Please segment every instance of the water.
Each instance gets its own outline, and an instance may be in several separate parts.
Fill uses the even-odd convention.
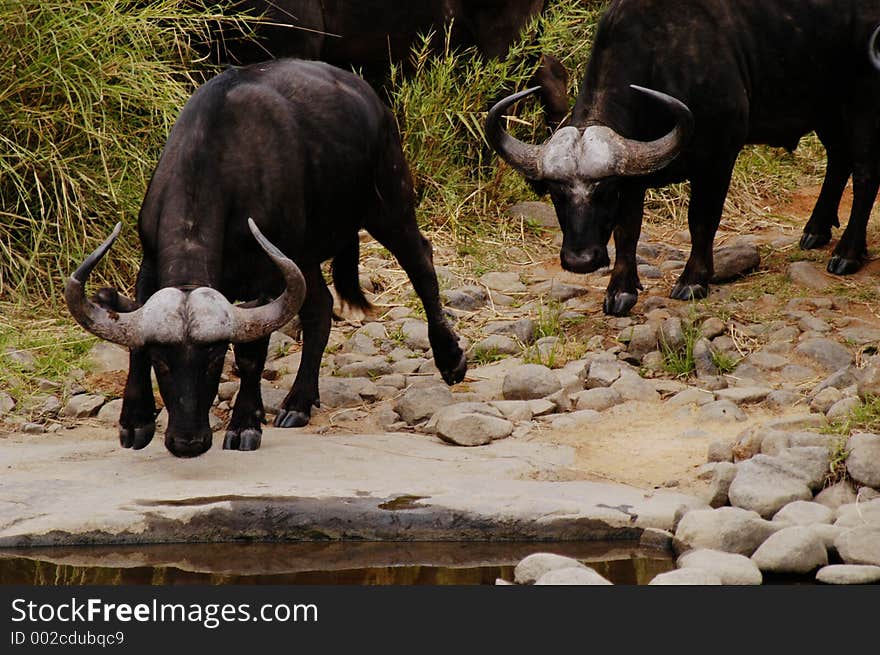
[[[512,582],[514,566],[524,557],[535,552],[551,552],[572,557],[583,562],[616,584],[645,585],[656,575],[674,568],[673,555],[665,551],[644,549],[626,542],[308,542],[291,543],[221,544],[177,544],[138,546],[67,547],[0,550],[0,584],[51,585],[181,585],[185,584],[292,585],[492,585],[498,577]]]

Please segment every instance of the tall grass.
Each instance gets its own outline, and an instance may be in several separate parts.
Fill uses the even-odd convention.
[[[215,10],[196,10],[177,0],[156,0],[149,2],[98,0],[0,1],[0,120],[0,300],[23,296],[33,299],[59,298],[60,287],[72,266],[103,239],[118,220],[128,224],[111,260],[97,274],[123,288],[132,283],[138,256],[134,226],[135,216],[159,152],[177,113],[199,81],[189,40],[205,37],[209,21],[221,19]]]

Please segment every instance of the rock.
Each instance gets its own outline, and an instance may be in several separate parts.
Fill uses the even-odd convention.
[[[762,581],[762,574],[757,565],[745,555],[717,550],[705,549],[695,549],[685,553],[678,558],[677,565],[681,570],[694,569],[707,571],[715,575],[726,585],[760,585]]]
[[[848,481],[842,481],[820,491],[814,498],[814,502],[821,504],[831,509],[835,509],[839,507],[856,501],[856,494],[851,485]]]
[[[728,281],[749,273],[760,265],[760,256],[756,245],[740,243],[730,246],[719,247],[714,250],[714,274],[712,281],[716,283]]]
[[[809,488],[815,492],[821,488],[830,465],[830,456],[827,446],[804,446],[802,447],[792,447],[779,454],[777,458],[784,466],[789,468],[805,479]]]
[[[513,430],[513,423],[503,417],[498,409],[486,404],[478,403],[459,403],[440,408],[433,416],[426,426],[428,430],[432,429],[443,440],[456,445],[469,446],[485,445],[494,440],[508,437]]]
[[[880,566],[836,564],[823,567],[816,572],[816,580],[824,584],[846,585],[853,584],[875,584],[880,583]]]
[[[673,544],[676,552],[681,553],[691,549],[704,548],[749,556],[779,527],[771,522],[763,519],[755,512],[735,507],[722,507],[717,509],[695,510],[689,511],[681,518],[676,529]]]
[[[485,325],[483,329],[484,333],[488,335],[494,335],[496,334],[510,336],[516,339],[521,343],[528,344],[534,340],[535,330],[534,321],[528,317],[514,321],[501,321],[491,322]]]
[[[818,523],[831,524],[833,520],[834,514],[833,510],[817,502],[803,501],[795,501],[786,505],[775,514],[772,519],[773,521],[792,525],[809,525]]]
[[[653,326],[649,324],[641,324],[626,329],[618,339],[626,344],[626,349],[628,353],[639,360],[646,354],[656,350],[658,342],[657,329]]]
[[[694,568],[687,568],[685,569],[677,569],[656,575],[649,583],[649,585],[659,585],[669,586],[678,585],[684,586],[707,585],[722,585],[721,579],[716,574],[702,569]]]
[[[295,340],[283,332],[279,331],[273,331],[270,336],[267,352],[267,359],[272,360],[288,355],[290,350],[295,344]],[[379,325],[381,328],[381,324],[375,323],[372,325]]]
[[[514,339],[503,335],[498,334],[494,335],[490,335],[474,345],[473,350],[474,354],[478,356],[509,355],[514,355],[519,354],[522,348]]]
[[[426,322],[418,319],[408,319],[403,322],[400,329],[406,347],[413,351],[426,351],[430,349],[430,342],[428,336],[428,326]]]
[[[732,506],[754,511],[765,518],[771,517],[786,504],[796,500],[812,500],[812,493],[805,478],[790,467],[786,466],[776,457],[759,454],[745,461],[739,463],[737,473],[729,489],[729,498]]]
[[[4,352],[5,359],[15,364],[22,372],[33,372],[36,368],[36,359],[32,353],[27,350],[19,350],[11,347],[7,347]]]
[[[585,379],[585,387],[589,389],[600,387],[609,387],[621,376],[621,363],[617,361],[600,358],[592,361],[589,365]]]
[[[814,263],[803,261],[790,263],[787,271],[787,275],[792,282],[800,286],[818,290],[823,290],[829,285],[830,281],[823,271],[816,267]]]
[[[98,395],[84,394],[80,394],[71,397],[61,411],[59,415],[72,418],[85,418],[94,416],[105,402],[105,397]]]
[[[743,387],[732,387],[715,392],[717,400],[728,400],[738,405],[756,403],[763,401],[772,390],[766,387],[745,386]]]
[[[110,425],[117,425],[119,422],[123,403],[123,399],[116,399],[107,403],[101,407],[97,414],[97,419],[101,422]]]
[[[670,317],[662,322],[658,334],[658,340],[661,346],[670,350],[675,351],[682,349],[685,345],[685,339],[682,321],[680,317]]]
[[[735,404],[729,400],[719,400],[704,404],[700,410],[700,420],[724,422],[744,421],[748,418],[743,411]]]
[[[544,398],[562,389],[562,386],[557,377],[548,367],[537,364],[526,364],[516,368],[505,376],[502,385],[502,395],[505,400],[524,400]]]
[[[26,434],[42,434],[46,432],[45,426],[41,424],[32,422],[25,422],[21,427],[21,431]]]
[[[625,401],[620,393],[615,389],[607,387],[599,387],[579,392],[571,397],[577,410],[587,410],[604,411]]]
[[[401,399],[395,404],[394,409],[403,421],[411,425],[430,417],[441,408],[454,403],[452,393],[445,384],[430,384],[416,385],[409,388]]]
[[[558,230],[559,226],[555,210],[552,204],[538,201],[523,201],[511,206],[508,210],[508,215],[515,219],[522,219],[535,225]]]
[[[365,334],[356,332],[349,337],[343,344],[342,348],[342,352],[370,356],[377,355],[379,350],[374,341],[371,337]]]
[[[557,405],[553,402],[547,399],[536,399],[528,401],[530,409],[531,409],[534,417],[539,417],[548,415],[557,412]]]
[[[710,342],[704,338],[700,338],[695,343],[693,349],[693,358],[697,375],[701,377],[714,376],[718,374],[718,370],[713,359],[713,353]]]
[[[848,439],[847,446],[849,453],[846,462],[847,471],[854,481],[859,484],[875,488],[880,488],[880,434],[854,434]]]
[[[799,318],[798,325],[799,329],[803,332],[812,332],[825,333],[831,331],[832,327],[827,322],[816,316],[807,315]]]
[[[500,411],[502,416],[513,423],[517,423],[531,421],[533,417],[533,412],[529,401],[491,401],[490,405]]]
[[[737,468],[735,464],[725,461],[721,461],[716,464],[710,482],[710,495],[709,503],[710,507],[717,508],[728,504],[729,498],[729,488],[736,474]]]
[[[575,559],[551,553],[539,552],[528,555],[517,564],[514,570],[514,581],[519,584],[533,584],[542,576],[548,572],[556,569],[587,568],[582,563]]]
[[[119,346],[105,341],[98,341],[90,350],[86,359],[86,365],[89,370],[95,373],[99,373],[113,371],[127,371],[129,366],[129,351],[125,348]]]
[[[872,500],[866,500],[862,497],[861,488],[855,503],[844,505],[837,507],[835,525],[842,527],[849,528],[861,527],[865,526],[875,528],[880,528],[880,500],[876,499]]]
[[[489,294],[483,287],[474,285],[469,285],[452,290],[445,290],[441,292],[444,304],[455,309],[467,311],[474,311],[479,309],[487,304],[489,300]]]
[[[752,556],[752,560],[762,572],[768,572],[784,574],[806,574],[828,564],[828,555],[823,540],[813,531],[805,526],[793,526],[783,528],[771,536],[759,546]]]
[[[849,350],[836,341],[826,338],[812,338],[804,341],[796,347],[796,352],[799,354],[816,362],[828,372],[834,372],[853,363],[853,355]]]
[[[766,397],[764,402],[770,409],[785,409],[793,407],[801,403],[803,399],[799,393],[786,389],[772,390]]]
[[[360,361],[353,362],[339,367],[338,374],[344,377],[354,377],[363,378],[376,377],[392,373],[393,371],[392,365],[385,356],[379,356],[369,357]]]
[[[700,333],[702,337],[711,340],[725,333],[726,327],[724,321],[717,317],[710,317],[704,321],[700,328]]]
[[[791,362],[788,358],[775,354],[762,351],[757,351],[747,356],[746,361],[759,369],[773,371],[780,370]]]
[[[12,396],[5,392],[0,392],[0,417],[1,417],[9,413],[14,409],[16,405],[16,401]]]
[[[598,420],[601,416],[597,411],[589,409],[583,409],[583,410],[562,414],[552,419],[551,424],[551,429],[556,430],[572,430],[585,427],[585,426]]]
[[[365,400],[375,398],[378,392],[375,385],[370,379],[358,377],[346,378],[341,378],[321,376],[319,380],[319,393],[322,407],[331,409],[361,405]],[[282,390],[287,393],[287,389]]]
[[[530,286],[528,290],[533,296],[548,298],[563,303],[574,298],[578,298],[589,293],[589,290],[585,287],[561,282],[555,279],[551,279]]]
[[[535,581],[534,585],[612,585],[612,583],[592,569],[584,566],[565,568],[550,570]]]
[[[621,396],[624,401],[657,402],[661,400],[659,393],[655,390],[654,385],[649,381],[642,378],[637,375],[630,374],[621,377],[612,384],[610,388]]]
[[[718,439],[710,442],[708,446],[707,459],[708,462],[733,462],[734,458],[734,449],[736,442],[729,439]]]
[[[840,419],[844,419],[850,415],[861,403],[858,397],[846,397],[839,400],[829,407],[826,413],[826,417],[831,421]]]
[[[524,293],[527,287],[521,282],[519,273],[515,272],[488,272],[481,276],[479,282],[491,290],[500,292],[505,294],[518,293]]]
[[[810,403],[811,410],[818,412],[825,413],[837,402],[842,399],[842,394],[840,390],[832,387],[828,387],[816,394],[812,399]]]
[[[863,526],[844,531],[834,540],[834,546],[845,564],[858,564],[880,566],[880,527]]]
[[[667,400],[666,405],[674,407],[679,406],[694,405],[703,406],[715,400],[715,393],[693,387],[688,387]]]
[[[847,341],[861,346],[866,345],[877,344],[880,340],[880,329],[867,327],[856,326],[844,328],[839,330],[839,335]]]

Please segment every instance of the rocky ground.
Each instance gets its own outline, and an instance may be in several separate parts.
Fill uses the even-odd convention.
[[[623,483],[644,489],[671,489],[703,498],[706,507],[687,512],[658,537],[681,553],[677,569],[657,582],[712,583],[761,582],[761,572],[808,573],[818,570],[824,582],[878,581],[880,567],[880,436],[852,430],[852,412],[880,393],[880,321],[875,261],[845,281],[823,272],[829,252],[801,253],[797,244],[812,188],[778,210],[787,220],[749,225],[748,233],[736,234],[742,227],[723,224],[716,242],[716,280],[709,300],[687,304],[666,298],[689,252],[686,232],[647,225],[638,248],[640,277],[645,289],[630,317],[612,318],[600,313],[609,270],[582,277],[560,271],[557,252],[560,239],[551,206],[526,202],[511,209],[511,225],[497,238],[495,256],[479,266],[462,264],[462,251],[435,242],[443,300],[470,356],[466,380],[452,389],[442,383],[430,356],[426,325],[402,271],[365,234],[361,282],[378,309],[375,319],[336,323],[323,362],[320,388],[322,407],[314,412],[308,434],[429,433],[454,446],[491,448],[501,439],[570,446],[576,455],[569,465],[552,473],[553,479]],[[47,382],[44,396],[26,406],[0,391],[0,413],[8,433],[42,434],[85,424],[111,426],[118,420],[127,354],[108,344],[94,346],[90,366],[59,389]],[[273,336],[262,388],[270,422],[291,384],[301,353],[293,327]],[[237,390],[237,376],[230,356],[213,413],[216,430],[222,430]],[[517,582],[585,581],[584,571],[518,576]]]

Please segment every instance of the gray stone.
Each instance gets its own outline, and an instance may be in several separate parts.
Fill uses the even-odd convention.
[[[678,523],[673,543],[676,552],[681,553],[691,549],[704,548],[749,556],[779,527],[771,522],[763,519],[755,512],[735,507],[722,507],[717,509],[695,510],[686,513]]]
[[[462,446],[476,446],[488,444],[495,440],[508,437],[513,430],[513,423],[502,417],[501,412],[497,409],[488,405],[476,403],[459,403],[440,408],[432,417],[428,424],[434,424],[436,434],[445,441]]]
[[[403,421],[411,425],[430,417],[441,408],[454,403],[451,391],[445,384],[426,384],[424,385],[414,385],[407,390],[404,395],[396,404],[394,409]]]
[[[842,392],[836,388],[828,387],[814,395],[810,403],[811,410],[823,413],[827,413],[833,405],[842,399]]]
[[[707,461],[712,462],[733,462],[734,458],[734,449],[736,442],[730,439],[718,439],[710,442],[708,446],[707,457]]]
[[[657,329],[653,325],[647,324],[640,324],[626,329],[618,339],[626,343],[627,352],[639,360],[646,354],[656,350],[658,342]]]
[[[718,400],[703,405],[700,409],[700,418],[707,421],[730,422],[737,422],[746,420],[747,416],[738,406],[729,400]]]
[[[844,397],[833,404],[826,412],[826,417],[830,420],[834,420],[843,419],[851,415],[852,413],[861,403],[858,397]]]
[[[7,347],[4,352],[4,355],[7,360],[13,363],[22,371],[27,372],[33,372],[36,368],[36,359],[30,351],[26,350],[19,350],[11,347]]]
[[[880,566],[880,527],[872,526],[863,526],[850,530],[846,530],[839,534],[834,541],[834,546],[845,564],[870,564],[874,566]]]
[[[589,389],[600,387],[609,387],[621,376],[621,363],[617,361],[600,358],[592,361],[589,366],[585,379],[585,387]]]
[[[858,345],[876,345],[880,340],[880,329],[861,326],[843,328],[839,330],[839,335],[845,340]]]
[[[534,341],[535,331],[534,321],[528,317],[513,321],[497,321],[488,323],[484,326],[483,330],[485,334],[490,335],[500,334],[512,337],[524,344],[529,344]]]
[[[756,245],[740,243],[730,246],[719,247],[714,250],[714,275],[712,281],[716,283],[728,281],[749,273],[760,265],[760,256]]]
[[[766,455],[774,456],[791,447],[791,433],[773,430],[767,432],[761,440],[760,447],[760,452]]]
[[[836,509],[840,506],[855,502],[856,498],[856,493],[848,481],[842,481],[822,490],[815,496],[814,501],[832,509]]]
[[[513,423],[517,423],[525,421],[531,421],[533,417],[533,412],[529,401],[494,401],[489,404],[498,409],[505,418]]]
[[[98,341],[90,350],[86,359],[86,365],[89,370],[96,373],[115,371],[127,371],[129,366],[129,351],[125,348],[119,346],[105,341]]]
[[[722,585],[721,579],[716,574],[702,569],[694,568],[687,568],[685,569],[677,569],[661,573],[653,577],[648,585],[667,586]]]
[[[576,410],[584,410],[588,409],[598,411],[604,411],[625,401],[618,391],[609,387],[596,387],[598,388],[584,390],[572,396],[572,400],[575,404]]]
[[[342,348],[342,353],[350,353],[368,356],[376,355],[379,351],[373,339],[367,335],[362,333],[353,333],[343,345]]]
[[[638,274],[641,279],[662,279],[663,273],[659,267],[649,264],[639,264],[637,267]]]
[[[557,410],[557,405],[553,402],[547,399],[536,399],[527,401],[534,417],[540,417],[555,413]]]
[[[847,446],[849,453],[846,462],[847,471],[856,483],[875,488],[880,488],[880,435],[870,434],[855,434],[848,439]]]
[[[866,398],[880,396],[880,357],[876,356],[872,356],[865,361],[863,367],[857,372],[857,383],[858,395],[862,398]]]
[[[527,556],[518,563],[514,570],[514,579],[517,584],[533,584],[542,576],[551,570],[577,568],[587,568],[581,562],[572,558],[552,553],[538,552]]]
[[[626,401],[653,402],[658,402],[662,399],[651,382],[636,375],[631,374],[622,376],[612,384],[610,388],[615,391]]]
[[[475,344],[473,348],[474,353],[479,356],[506,355],[514,355],[519,353],[522,349],[521,345],[511,338],[505,335],[495,334],[487,337]]]
[[[418,319],[407,319],[402,324],[400,330],[403,337],[405,346],[414,351],[426,351],[430,349],[430,342],[428,336],[428,326],[426,322]]]
[[[830,283],[830,278],[812,262],[804,261],[790,263],[787,273],[792,282],[800,286],[818,290],[824,290]]]
[[[704,338],[700,338],[695,343],[693,349],[693,356],[696,372],[698,376],[714,376],[718,374],[718,370],[713,359],[713,353],[710,342]]]
[[[562,386],[558,379],[548,367],[537,364],[525,364],[515,369],[506,375],[502,384],[502,395],[505,400],[524,400],[544,398],[562,389]]]
[[[117,425],[119,422],[123,403],[123,399],[115,399],[102,406],[97,414],[97,418],[100,422],[111,425]]]
[[[578,411],[562,414],[552,419],[550,423],[551,429],[556,430],[573,430],[582,428],[598,420],[601,416],[597,411],[589,409],[584,409]]]
[[[12,396],[5,392],[0,392],[0,417],[9,413],[14,409],[16,405],[16,401]]]
[[[94,416],[105,402],[105,398],[99,395],[85,394],[80,394],[71,397],[60,412],[61,416],[73,418],[84,418]]]
[[[373,400],[378,394],[375,384],[370,379],[357,377],[349,378],[338,378],[321,376],[319,380],[319,393],[321,401],[321,406],[330,409],[356,406],[361,404],[366,400]],[[282,389],[286,394],[289,389]]]
[[[875,584],[880,583],[880,566],[837,564],[823,567],[816,574],[816,580],[824,584],[844,585],[857,584]]]
[[[738,464],[738,471],[728,491],[730,503],[736,507],[754,511],[766,518],[772,517],[782,507],[795,500],[812,500],[812,493],[804,476],[775,457],[760,454]]]
[[[267,352],[267,359],[272,360],[288,355],[290,350],[295,344],[295,340],[283,332],[279,331],[273,331],[270,336]],[[377,323],[373,325],[381,325]]]
[[[865,500],[860,492],[855,502],[837,507],[837,518],[834,525],[847,528],[852,528],[866,526],[874,528],[880,528],[880,499]]]
[[[831,331],[832,327],[824,320],[815,316],[807,315],[799,318],[798,325],[799,329],[804,332],[812,332],[825,333]]]
[[[853,363],[853,355],[849,350],[832,339],[824,338],[812,338],[804,341],[795,348],[797,353],[816,362],[828,372],[834,372]]]
[[[772,371],[780,370],[790,362],[789,358],[759,350],[749,355],[746,361],[760,369]]]
[[[710,317],[705,320],[700,327],[700,332],[701,336],[707,339],[712,340],[726,332],[726,326],[724,321],[717,317]]]
[[[536,225],[547,228],[558,230],[559,225],[555,210],[552,204],[539,201],[523,201],[513,205],[507,210],[509,216],[515,219],[521,219]]]
[[[685,339],[682,321],[680,317],[670,317],[662,322],[658,335],[658,339],[661,346],[673,351],[677,351],[684,347],[685,343]]]
[[[579,298],[589,293],[589,290],[585,287],[577,285],[564,283],[555,279],[551,279],[530,286],[528,290],[532,294],[536,296],[548,298],[563,303],[574,298]]]
[[[731,462],[722,461],[715,465],[710,483],[710,492],[709,505],[714,508],[722,507],[728,504],[729,500],[728,496],[730,485],[735,477],[737,466]]]
[[[805,574],[813,571],[828,564],[828,554],[823,540],[807,526],[791,526],[782,529],[770,536],[758,548],[751,557],[753,561],[762,572],[770,572],[784,574]]]
[[[772,390],[766,387],[745,386],[741,387],[732,387],[715,392],[717,400],[728,400],[733,402],[738,405],[744,404],[757,403],[763,401]]]
[[[678,558],[677,565],[681,570],[694,569],[707,571],[719,577],[723,585],[760,585],[762,581],[762,574],[758,567],[745,555],[717,550],[705,549],[695,549],[685,553]]]
[[[811,490],[815,492],[821,488],[830,466],[830,454],[827,446],[801,446],[799,447],[792,447],[780,453],[776,458],[783,466],[793,471],[804,479]]]
[[[488,272],[480,277],[480,283],[492,290],[507,294],[513,293],[517,294],[526,292],[526,287],[520,280],[519,273],[515,272]]]
[[[691,405],[703,406],[715,400],[715,393],[694,387],[688,387],[665,401],[667,405],[673,407]]]
[[[440,291],[444,304],[455,309],[467,311],[474,311],[479,309],[487,304],[489,300],[489,294],[483,287],[474,285],[470,285],[451,290]]]
[[[42,434],[46,432],[46,427],[42,424],[31,422],[25,422],[21,427],[21,431],[25,434]]]
[[[338,370],[339,375],[345,377],[377,377],[383,375],[389,374],[393,372],[392,364],[383,356],[366,357],[366,359],[341,366]]]
[[[834,514],[833,510],[826,506],[816,502],[806,501],[795,501],[784,506],[771,518],[775,522],[785,523],[791,525],[809,525],[818,523],[831,524],[834,518]]]
[[[612,585],[612,583],[592,569],[584,566],[556,569],[549,571],[536,580],[535,585]]]

